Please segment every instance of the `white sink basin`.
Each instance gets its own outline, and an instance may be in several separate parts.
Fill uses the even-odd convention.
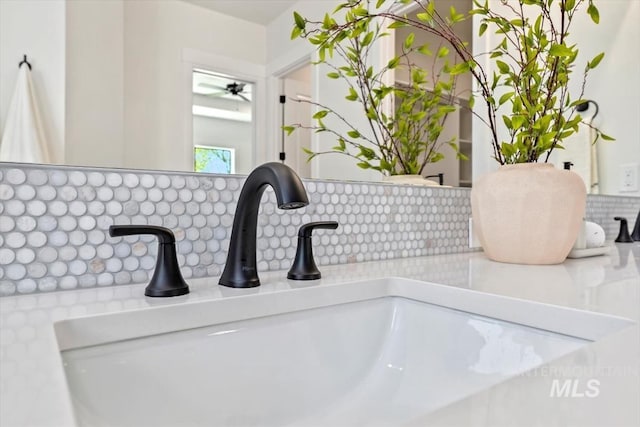
[[[625,319],[485,294],[461,289],[401,279],[387,279],[231,298],[69,320],[56,324],[56,331],[78,422],[82,425],[138,426],[331,425],[400,425],[573,351],[601,337],[634,323]]]

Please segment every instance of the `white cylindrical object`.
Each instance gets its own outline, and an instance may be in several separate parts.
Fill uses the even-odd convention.
[[[591,222],[585,222],[585,238],[586,248],[596,248],[604,246],[605,241],[605,234],[603,228],[599,225],[595,223]]]

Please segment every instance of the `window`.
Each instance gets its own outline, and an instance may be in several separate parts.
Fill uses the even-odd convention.
[[[235,149],[231,148],[227,148],[210,146],[202,146],[198,145],[194,147],[194,171],[198,172],[224,174],[235,174]]]

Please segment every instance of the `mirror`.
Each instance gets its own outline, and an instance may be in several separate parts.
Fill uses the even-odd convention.
[[[24,0],[19,2],[0,2],[0,132],[5,130],[8,108],[15,85],[19,62],[26,53],[33,67],[32,73],[53,162],[60,164],[188,171],[194,170],[195,145],[224,149],[216,154],[235,158],[235,173],[245,173],[258,163],[277,160],[282,149],[281,112],[278,97],[283,89],[283,79],[311,57],[312,49],[306,41],[289,41],[293,9],[307,16],[320,16],[334,7],[330,1],[294,0],[265,1],[175,0],[152,2],[145,0],[100,0],[43,2],[38,0]],[[584,96],[597,102],[599,111],[594,121],[618,141],[598,143],[598,162],[600,177],[600,193],[639,196],[638,182],[640,173],[640,79],[636,73],[640,60],[633,52],[639,37],[637,23],[640,18],[640,2],[612,1],[602,8],[599,26],[576,24],[574,35],[586,59],[606,50],[606,59],[590,76]],[[242,156],[240,149],[218,141],[199,141],[198,116],[192,115],[194,102],[202,101],[212,109],[211,101],[247,111],[247,106],[232,99],[212,100],[198,91],[193,74],[194,70],[202,70],[229,80],[222,86],[236,82],[251,88],[251,148]],[[324,178],[381,180],[377,174],[362,174],[351,160],[328,154],[323,161],[333,168],[307,167],[304,176]],[[495,167],[486,153],[474,151],[482,142],[482,131],[473,127],[473,176]],[[467,185],[470,165],[461,165],[465,175],[453,185]],[[314,71],[311,77],[312,82],[321,80],[320,72]],[[460,4],[467,0],[438,0]],[[300,161],[299,156],[292,156],[286,161]]]
[[[228,174],[248,174],[254,167],[253,152],[254,140],[253,100],[254,85],[235,77],[197,69],[192,72],[193,89],[192,126],[194,153],[194,172]]]

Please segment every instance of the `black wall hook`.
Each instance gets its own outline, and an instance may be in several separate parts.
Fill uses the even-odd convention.
[[[599,106],[598,103],[592,100],[584,100],[584,101],[575,106],[576,111],[580,112],[584,112],[585,111],[589,108],[589,104],[593,104],[595,108],[595,112],[593,114],[591,118],[592,122],[598,114],[599,110]]]
[[[32,70],[32,65],[28,62],[26,53],[24,56],[23,54],[23,60],[19,63],[18,67],[20,68],[23,64],[26,64],[28,66],[29,70]]]

